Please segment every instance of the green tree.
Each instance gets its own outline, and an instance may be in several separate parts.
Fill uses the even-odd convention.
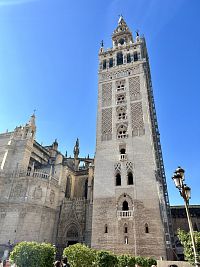
[[[64,254],[62,255],[67,257],[71,267],[83,267],[94,266],[96,257],[96,251],[90,248],[85,245],[81,244],[77,243],[79,244],[72,245],[64,249],[63,253]]]
[[[135,262],[136,264],[135,257],[128,255],[121,255],[119,256],[118,257],[118,267],[135,267]]]
[[[195,260],[194,258],[194,254],[192,244],[191,237],[190,233],[185,232],[184,230],[178,229],[178,237],[182,245],[183,245],[184,251],[185,260],[189,261],[192,264],[194,264]],[[194,232],[195,244],[196,244],[197,254],[200,255],[200,232]]]
[[[18,267],[28,267],[26,266],[33,267],[52,267],[53,265],[54,258],[55,254],[55,249],[51,244],[47,244],[43,243],[42,244],[35,242],[19,242],[15,247],[11,253],[10,258],[12,262],[16,263]]]
[[[113,267],[117,266],[118,261],[117,256],[110,252],[106,251],[98,251],[96,255],[96,266],[101,267]]]

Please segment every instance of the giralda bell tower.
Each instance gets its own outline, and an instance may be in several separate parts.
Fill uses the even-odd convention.
[[[97,122],[96,149],[94,183],[92,233],[92,248],[110,250],[116,253],[127,253],[135,255],[152,256],[166,259],[171,246],[171,228],[168,196],[157,122],[152,88],[148,56],[145,39],[137,33],[134,41],[132,34],[122,16],[112,36],[113,47],[105,50],[102,43],[99,53],[98,111]]]

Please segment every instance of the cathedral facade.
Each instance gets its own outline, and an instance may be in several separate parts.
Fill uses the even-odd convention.
[[[95,159],[88,156],[81,158],[79,154],[79,140],[77,139],[74,148],[74,157],[69,157],[58,151],[58,143],[55,139],[52,145],[44,146],[38,143],[35,138],[36,130],[35,116],[33,113],[27,125],[16,127],[14,131],[0,134],[0,244],[14,244],[22,240],[54,243],[61,250],[65,247],[78,242],[83,243],[98,249],[110,250],[117,253],[127,253],[135,255],[161,257],[165,259],[169,257],[169,252],[172,248],[172,241],[173,236],[168,196],[153,95],[149,63],[145,39],[137,33],[135,40],[123,17],[120,17],[117,27],[112,36],[113,47],[105,50],[102,43],[99,54],[98,109],[96,139],[96,154]]]

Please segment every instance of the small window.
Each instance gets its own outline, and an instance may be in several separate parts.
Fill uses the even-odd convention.
[[[134,54],[134,61],[138,61],[138,53],[136,51]]]
[[[124,226],[124,233],[128,233],[128,227],[126,223]]]
[[[120,173],[117,173],[116,176],[116,186],[121,186],[121,177]]]
[[[131,63],[131,57],[129,52],[127,55],[127,63]]]
[[[121,154],[126,154],[126,149],[125,148],[121,148],[120,151]]]
[[[118,129],[117,137],[118,139],[127,138],[127,127],[125,125],[121,125]]]
[[[120,44],[123,45],[125,41],[122,37],[119,41]]]
[[[119,120],[123,120],[126,119],[126,114],[127,113],[123,112],[118,114],[118,118]]]
[[[123,53],[122,52],[118,52],[117,55],[117,65],[122,65],[123,63]]]
[[[113,58],[110,58],[109,61],[109,68],[113,67]]]
[[[122,210],[124,211],[128,211],[129,209],[128,202],[125,200],[122,205]]]
[[[133,176],[132,172],[128,172],[128,185],[133,185]]]
[[[117,104],[120,104],[125,103],[125,96],[123,93],[122,95],[120,94],[117,98]]]
[[[124,238],[124,244],[128,244],[128,237],[126,235]]]
[[[106,60],[103,60],[103,69],[106,69]]]
[[[145,233],[149,233],[149,228],[147,222],[145,225]]]
[[[108,233],[108,227],[106,223],[105,227],[105,231],[103,232]]]
[[[84,193],[85,199],[87,199],[88,187],[88,179],[86,179],[85,184],[85,189]]]

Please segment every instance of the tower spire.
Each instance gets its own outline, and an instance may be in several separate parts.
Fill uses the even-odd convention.
[[[126,43],[126,44],[131,42],[132,44],[133,40],[132,34],[131,32],[127,25],[127,24],[124,19],[122,15],[120,15],[118,22],[118,24],[115,30],[114,31],[112,36],[113,46],[114,47],[118,46],[118,44],[122,45]]]
[[[77,138],[74,148],[74,158],[78,158],[79,154],[79,139]]]

